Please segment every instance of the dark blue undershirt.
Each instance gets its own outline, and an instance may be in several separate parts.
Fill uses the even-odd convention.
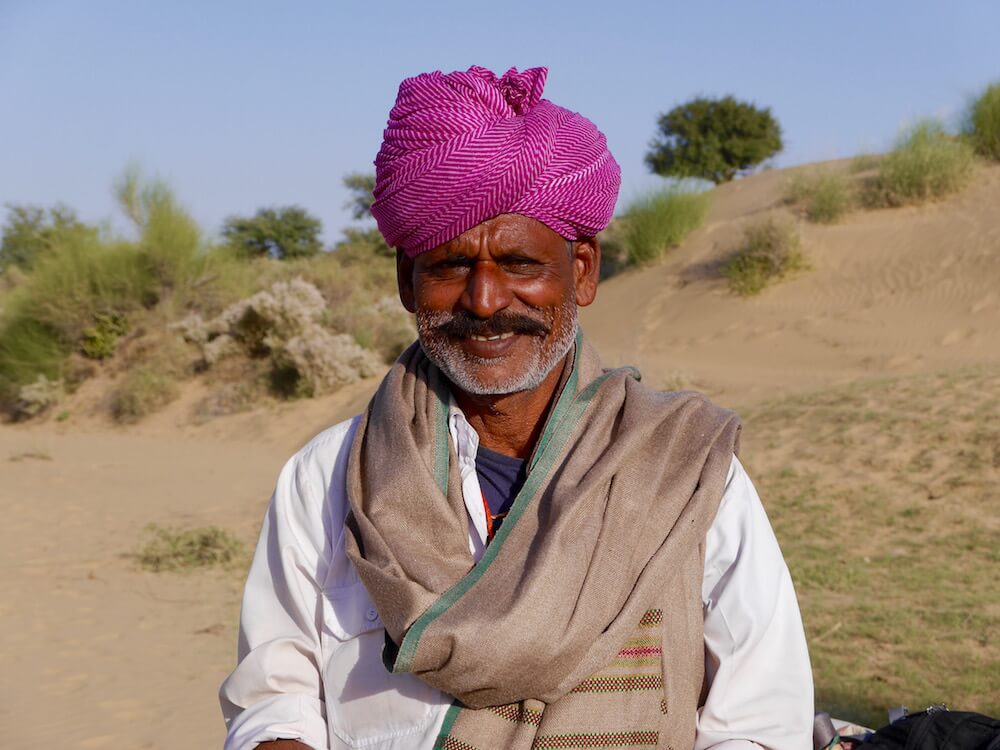
[[[482,490],[493,517],[493,534],[499,529],[502,519],[495,516],[506,514],[525,481],[527,470],[527,461],[523,459],[513,458],[479,446],[475,460],[477,473]]]

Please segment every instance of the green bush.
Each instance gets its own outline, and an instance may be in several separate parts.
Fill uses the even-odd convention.
[[[191,529],[181,529],[151,524],[145,528],[150,540],[133,556],[140,566],[153,572],[178,572],[200,568],[231,565],[240,562],[244,554],[244,545],[227,531],[214,526]]]
[[[91,359],[102,360],[111,357],[116,351],[119,338],[127,332],[128,324],[124,316],[115,313],[107,314],[97,313],[95,317],[95,324],[83,330],[81,348],[83,355]]]
[[[178,387],[174,375],[155,364],[143,364],[128,370],[120,382],[111,392],[111,412],[115,420],[122,423],[133,423],[158,410],[175,399],[178,394]]]
[[[971,179],[974,166],[974,152],[969,144],[948,134],[939,122],[924,119],[902,134],[893,150],[880,160],[877,178],[870,187],[865,202],[871,206],[896,206],[945,197],[962,189]]]
[[[808,220],[817,223],[834,223],[850,210],[854,201],[852,190],[847,178],[840,174],[834,173],[812,174],[797,171],[786,184],[785,201],[790,204],[803,206]]]
[[[116,186],[121,209],[135,223],[135,239],[116,238],[70,227],[74,230],[46,232],[44,250],[33,255],[32,270],[5,296],[0,321],[0,406],[9,409],[14,406],[19,387],[34,382],[40,373],[52,380],[66,377],[66,358],[76,351],[92,359],[104,359],[114,355],[121,335],[155,308],[162,318],[170,319],[184,311],[197,310],[212,316],[249,293],[259,274],[252,264],[240,261],[232,251],[206,245],[192,219],[177,203],[169,189],[158,181],[143,181],[136,169],[129,169]]]
[[[688,234],[701,226],[707,215],[710,203],[709,194],[671,189],[664,189],[639,198],[629,205],[621,221],[622,227],[621,236],[631,264],[642,264],[660,257],[666,249],[679,245]]]
[[[79,222],[74,211],[65,206],[58,205],[46,210],[36,206],[24,205],[8,205],[8,215],[0,240],[0,270],[8,270],[14,266],[29,272],[38,260],[43,257],[53,248],[75,238],[97,238],[97,228]]]
[[[760,223],[752,225],[746,229],[741,247],[722,269],[732,291],[741,296],[751,296],[758,293],[771,283],[807,266],[798,235],[791,226],[780,224],[771,218]]]
[[[709,180],[717,184],[734,179],[739,173],[748,171],[780,151],[783,146],[780,126],[768,108],[759,108],[750,103],[739,101],[730,95],[720,99],[696,98],[661,115],[658,120],[658,133],[644,159],[650,170],[657,174],[674,177],[693,177]]]
[[[40,375],[52,380],[62,379],[64,372],[64,363],[70,351],[57,332],[50,327],[27,316],[16,315],[7,319],[0,330],[0,403],[6,408],[14,406],[21,386],[34,382]]]
[[[988,159],[1000,161],[1000,81],[989,86],[971,105],[967,114],[967,121],[965,130],[977,153]]]

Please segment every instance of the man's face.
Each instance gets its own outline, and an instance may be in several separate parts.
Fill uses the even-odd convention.
[[[596,290],[599,251],[596,241],[588,240],[571,244],[539,221],[508,213],[479,224],[454,239],[411,260],[400,254],[398,266],[400,293],[404,306],[416,315],[418,334],[426,354],[458,388],[473,395],[496,395],[534,389],[562,361],[574,341],[577,324],[577,304],[590,304]]]

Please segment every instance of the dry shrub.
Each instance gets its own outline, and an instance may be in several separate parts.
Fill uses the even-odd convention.
[[[767,286],[795,271],[807,267],[798,234],[792,227],[779,223],[772,218],[746,228],[742,246],[725,265],[723,270],[732,291],[741,296],[751,296],[759,293]]]
[[[271,387],[275,394],[286,398],[316,395],[374,374],[380,364],[375,354],[361,347],[350,335],[333,333],[322,325],[328,316],[326,301],[316,286],[300,278],[273,283],[269,289],[233,304],[214,319],[207,321],[196,315],[190,316],[175,326],[186,340],[200,347],[205,366],[210,367],[224,359],[238,355],[269,360]]]
[[[177,397],[179,389],[174,375],[152,363],[148,363],[129,370],[111,392],[110,405],[112,415],[119,423],[133,423],[167,405]]]
[[[145,528],[150,540],[133,556],[140,566],[153,572],[178,572],[200,568],[231,565],[240,562],[244,552],[244,545],[225,530],[217,527],[207,527],[191,529],[178,529],[151,524]]]

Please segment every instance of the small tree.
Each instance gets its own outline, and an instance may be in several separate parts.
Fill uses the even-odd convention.
[[[248,256],[259,256],[264,255],[279,259],[313,256],[322,249],[320,238],[322,223],[298,205],[279,208],[260,208],[253,217],[229,217],[223,225],[222,234],[229,244]]]
[[[652,172],[665,176],[703,178],[718,184],[732,180],[737,174],[748,171],[780,151],[783,147],[780,127],[768,108],[761,109],[730,96],[719,99],[697,98],[675,108],[658,118],[658,134],[651,143],[644,160]]]
[[[343,183],[353,196],[343,206],[351,210],[353,219],[362,219],[370,217],[371,206],[374,201],[373,193],[376,181],[375,175],[368,173],[354,173],[346,174],[343,179]]]
[[[46,210],[37,206],[9,204],[7,221],[3,228],[0,244],[0,271],[11,265],[16,265],[28,272],[42,256],[50,252],[59,244],[73,238],[96,237],[97,229],[80,222],[73,210],[65,206],[58,205]]]

